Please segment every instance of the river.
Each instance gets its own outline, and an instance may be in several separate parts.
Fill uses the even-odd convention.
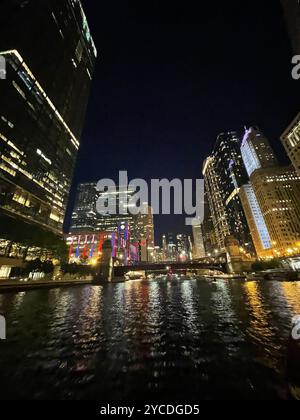
[[[49,290],[40,290],[0,295],[0,312],[5,315],[7,323],[7,341],[0,341],[0,399],[54,399],[143,400],[164,399],[175,401],[213,399],[287,399],[287,384],[285,368],[287,343],[293,316],[300,314],[300,282],[251,282],[220,280],[213,282],[202,280],[185,280],[169,283],[163,279],[155,281],[133,281],[122,284],[113,284],[102,287],[82,286]]]

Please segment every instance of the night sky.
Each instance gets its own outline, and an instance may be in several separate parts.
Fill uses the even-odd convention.
[[[170,1],[110,1],[82,0],[98,52],[98,58],[75,177],[68,216],[74,201],[74,191],[78,182],[93,181],[109,177],[117,180],[119,170],[128,170],[130,178],[201,178],[202,161],[210,154],[219,132],[234,130],[242,131],[245,125],[258,125],[270,139],[281,160],[285,159],[279,140],[280,135],[300,109],[299,99],[300,81],[294,81],[291,76],[291,59],[292,55],[279,1],[271,0],[178,2]],[[173,216],[156,217],[156,236],[158,241],[163,233],[186,231],[183,217]]]

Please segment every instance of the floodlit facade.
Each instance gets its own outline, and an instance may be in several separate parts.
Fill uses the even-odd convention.
[[[273,256],[280,256],[296,254],[300,252],[300,175],[297,174],[292,166],[279,166],[275,168],[271,167],[258,170],[253,173],[251,180],[255,194],[269,233],[273,251]]]
[[[250,177],[250,183],[245,184],[241,191],[241,198],[258,256],[263,257],[276,257],[294,254],[298,253],[298,247],[300,244],[300,177],[292,166],[280,166],[268,140],[260,130],[256,128],[251,128],[245,132],[241,148],[242,157],[247,171]]]
[[[296,171],[300,174],[300,112],[297,116],[281,136],[281,140],[288,155]]]
[[[267,227],[261,210],[259,205],[251,183],[249,183],[241,187],[240,194],[241,201],[244,209],[247,221],[253,241],[256,251],[258,257],[261,258],[270,257],[273,255],[272,246],[270,235]]]
[[[251,127],[250,129],[246,129],[243,139],[241,147],[241,153],[244,164],[249,177],[252,175],[255,170],[260,169],[265,167],[276,166],[278,165],[278,161],[270,144],[268,140],[264,135],[259,129],[255,127]]]

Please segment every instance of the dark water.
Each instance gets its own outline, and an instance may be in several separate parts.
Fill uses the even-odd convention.
[[[43,399],[95,399],[99,400],[140,399],[196,400],[217,398],[242,399],[287,398],[287,383],[285,374],[286,348],[292,317],[300,312],[300,283],[219,281],[215,283],[198,280],[186,280],[172,284],[163,281],[135,282],[97,287],[89,286],[0,295],[0,311],[6,315],[8,340],[0,343],[0,398]]]

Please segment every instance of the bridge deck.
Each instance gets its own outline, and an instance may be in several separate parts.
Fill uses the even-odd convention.
[[[133,266],[122,266],[114,268],[114,275],[118,277],[124,276],[128,272],[142,271],[149,272],[166,272],[170,270],[174,271],[178,271],[201,270],[199,269],[208,270],[219,271],[227,274],[227,263],[218,263],[212,264],[214,263],[195,262],[183,263],[171,262],[173,263],[145,264],[141,264]]]

